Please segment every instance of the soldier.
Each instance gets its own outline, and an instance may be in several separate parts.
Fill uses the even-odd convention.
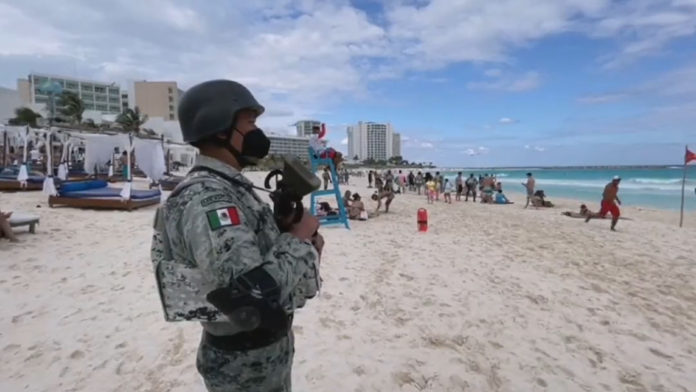
[[[292,327],[293,312],[316,294],[320,288],[319,259],[323,246],[323,238],[318,233],[318,220],[306,211],[298,222],[288,226],[288,231],[281,233],[270,208],[254,191],[254,186],[240,171],[267,155],[270,141],[254,122],[265,110],[244,86],[233,81],[213,80],[192,87],[181,99],[178,114],[184,140],[201,150],[195,166],[157,211],[152,249],[152,258],[166,319],[170,321],[200,321],[203,328],[196,364],[208,391],[291,391],[291,369],[294,350]],[[293,223],[292,216],[283,223]]]

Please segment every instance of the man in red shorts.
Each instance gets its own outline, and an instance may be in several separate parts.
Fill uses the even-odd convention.
[[[606,218],[607,213],[611,213],[612,217],[611,230],[615,232],[615,228],[620,216],[620,211],[618,205],[621,205],[621,201],[618,197],[618,193],[619,189],[618,186],[621,180],[619,176],[615,176],[611,182],[604,187],[603,198],[600,211],[596,214],[591,214],[587,216],[586,221],[587,222],[594,217]]]

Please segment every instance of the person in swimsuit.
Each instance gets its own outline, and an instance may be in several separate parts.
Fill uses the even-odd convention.
[[[620,216],[620,212],[619,205],[621,205],[621,200],[618,198],[619,184],[621,180],[620,176],[615,176],[611,182],[605,186],[600,211],[596,214],[589,214],[586,219],[588,223],[592,218],[599,217],[604,218],[609,212],[612,215],[611,230],[616,232],[615,228]]]

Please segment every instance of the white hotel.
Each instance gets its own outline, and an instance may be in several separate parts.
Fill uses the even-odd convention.
[[[383,123],[365,122],[360,121],[357,125],[349,126],[347,130],[348,142],[348,158],[353,159],[356,155],[359,160],[371,159],[378,160],[387,160],[394,156],[401,155],[401,139],[399,134],[394,132],[390,123],[382,124]]]

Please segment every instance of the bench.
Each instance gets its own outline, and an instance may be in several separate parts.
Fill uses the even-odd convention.
[[[29,226],[29,232],[35,235],[35,228],[39,221],[39,217],[35,215],[18,213],[13,213],[10,217],[9,222],[11,227]]]

